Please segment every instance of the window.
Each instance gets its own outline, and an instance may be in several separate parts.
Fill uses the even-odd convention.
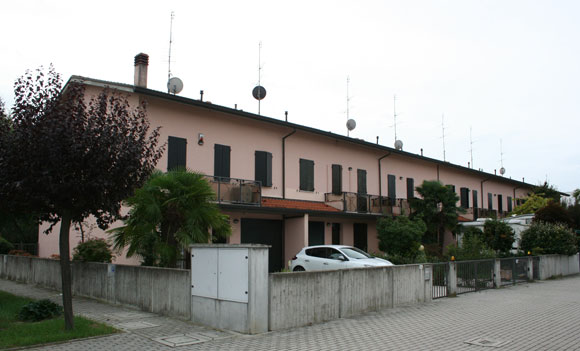
[[[493,197],[492,193],[488,193],[488,208],[489,210],[493,210]]]
[[[513,202],[512,197],[508,196],[507,199],[507,211],[510,212],[512,211],[512,204],[513,206],[512,202],[512,200]]]
[[[415,197],[414,194],[415,189],[414,184],[414,179],[412,178],[407,178],[407,200],[412,199]]]
[[[167,169],[168,171],[173,170],[180,167],[185,168],[186,166],[186,152],[187,140],[184,138],[169,136],[168,141],[168,162]]]
[[[300,190],[309,191],[314,191],[314,161],[303,159],[299,159],[300,185]]]
[[[214,149],[214,176],[219,177],[230,178],[230,153],[231,149],[230,146],[215,144]]]
[[[455,192],[455,185],[450,184],[445,186],[447,186],[447,187],[453,191],[454,194]]]
[[[390,206],[394,206],[396,201],[396,179],[395,175],[391,175],[389,174],[387,178],[388,184],[388,194],[389,204]]]
[[[460,199],[461,207],[464,208],[469,208],[469,189],[464,187],[460,188]]]
[[[357,193],[362,194],[367,194],[367,180],[366,178],[367,174],[366,170],[358,169],[357,172]]]
[[[498,203],[498,212],[502,213],[503,211],[503,197],[500,193],[500,195],[497,195]]]
[[[332,223],[332,244],[335,245],[340,245],[340,223]]]
[[[339,195],[343,194],[342,193],[342,167],[341,165],[333,164],[332,167],[332,194]]]
[[[255,180],[261,182],[262,186],[268,187],[272,187],[272,155],[270,152],[260,151],[255,151]]]
[[[474,209],[478,208],[478,194],[477,190],[473,190],[472,193],[472,199],[473,207]]]

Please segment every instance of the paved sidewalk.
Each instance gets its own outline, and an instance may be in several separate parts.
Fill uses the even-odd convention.
[[[398,308],[351,318],[347,318],[312,326],[251,336],[210,329],[187,322],[81,298],[74,298],[75,313],[121,328],[126,332],[110,336],[36,348],[33,350],[136,350],[140,351],[163,350],[376,350],[580,350],[580,275],[562,279],[537,282],[436,300],[427,304]],[[57,302],[61,296],[56,292],[0,279],[0,289],[20,295],[41,298],[49,297]],[[168,344],[189,341],[197,338],[198,343],[173,347]]]

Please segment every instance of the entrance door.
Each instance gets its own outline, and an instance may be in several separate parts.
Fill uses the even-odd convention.
[[[353,241],[354,243],[354,247],[356,247],[366,252],[367,250],[368,245],[367,238],[367,224],[365,223],[354,223],[353,227],[354,235]]]
[[[324,230],[324,222],[309,222],[308,228],[309,232],[308,239],[308,244],[309,246],[318,245],[324,245],[324,239],[325,235]]]
[[[241,243],[252,244],[261,244],[270,245],[271,247],[269,251],[269,272],[274,272],[279,271],[284,267],[283,242],[283,221],[279,220],[251,219],[249,218],[242,218],[241,223]]]
[[[341,244],[340,239],[340,223],[332,223],[332,245],[339,245]]]

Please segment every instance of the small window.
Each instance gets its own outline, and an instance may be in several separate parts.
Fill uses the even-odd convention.
[[[367,171],[362,169],[358,169],[357,172],[357,193],[360,194],[367,194]]]
[[[218,177],[229,178],[230,176],[230,156],[231,150],[230,146],[215,144],[214,149],[214,176]]]
[[[414,180],[413,178],[412,178],[407,178],[407,199],[409,200],[415,198],[414,191],[415,193]]]
[[[184,138],[169,136],[168,141],[168,162],[167,169],[168,171],[173,170],[177,168],[186,168],[186,156],[187,140]]]
[[[450,184],[446,185],[446,186],[453,191],[454,194],[455,192],[455,185]]]
[[[261,182],[262,186],[268,187],[272,187],[272,155],[270,152],[260,151],[255,151],[255,180]]]
[[[342,166],[337,164],[333,164],[332,167],[332,193],[336,195],[341,195],[342,193]]]
[[[488,193],[488,208],[489,210],[493,210],[493,195],[492,193]]]
[[[314,191],[314,161],[303,159],[299,160],[300,184],[300,190],[309,191]]]
[[[498,204],[498,212],[502,213],[503,211],[503,197],[500,193],[498,196],[497,194]]]
[[[507,211],[510,212],[512,211],[512,205],[513,207],[512,200],[513,202],[512,197],[508,196],[507,199]]]
[[[388,192],[387,190],[388,195],[389,203],[390,206],[394,206],[396,202],[396,179],[395,175],[388,174],[387,179],[387,186]]]
[[[473,190],[472,193],[472,198],[473,208],[476,209],[478,208],[478,194],[477,190]]]

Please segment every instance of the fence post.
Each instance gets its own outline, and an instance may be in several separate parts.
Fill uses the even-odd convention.
[[[531,257],[527,257],[527,277],[528,281],[533,281],[534,279],[534,271],[533,258]]]
[[[500,288],[501,286],[501,260],[496,258],[494,264],[494,282],[495,288]]]
[[[457,269],[456,262],[451,260],[448,264],[447,286],[448,292],[447,296],[456,296],[457,292]]]

